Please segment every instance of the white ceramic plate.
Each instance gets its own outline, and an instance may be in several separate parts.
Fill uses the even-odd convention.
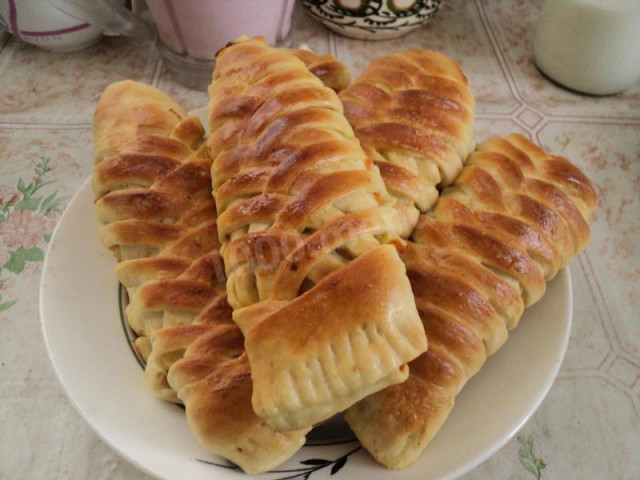
[[[187,427],[182,408],[154,399],[146,386],[141,369],[129,346],[119,311],[118,283],[114,273],[115,259],[99,243],[91,189],[88,181],[70,202],[53,235],[44,265],[41,287],[41,318],[45,339],[52,363],[68,397],[81,415],[103,440],[138,468],[161,479],[202,480],[238,479],[241,475],[220,458],[216,458],[199,446]],[[453,479],[472,469],[493,454],[515,434],[537,408],[553,383],[565,353],[571,326],[572,306],[570,273],[565,268],[550,285],[544,298],[526,313],[506,344],[469,383],[462,392],[448,421],[416,464],[403,471],[389,471],[376,464],[338,422],[329,423],[316,437],[316,445],[307,445],[277,471],[255,477],[268,480],[282,479],[413,480]]]

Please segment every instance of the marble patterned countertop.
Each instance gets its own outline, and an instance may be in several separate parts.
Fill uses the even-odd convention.
[[[403,38],[377,43],[350,40],[330,33],[297,9],[290,44],[305,44],[319,52],[330,52],[351,67],[355,77],[373,57],[415,46],[441,50],[461,63],[477,99],[476,139],[520,131],[546,148],[575,162],[595,182],[599,198],[589,247],[572,262],[574,317],[568,349],[558,377],[542,405],[516,437],[463,479],[631,479],[640,477],[640,181],[640,83],[620,95],[605,97],[589,97],[569,92],[544,79],[533,64],[530,44],[540,2],[536,0],[448,0],[439,15],[427,26]],[[156,85],[191,110],[206,104],[206,94],[180,87],[165,70],[152,44],[112,36],[87,50],[67,54],[53,54],[5,36],[0,41],[0,415],[0,479],[34,479],[146,479],[150,478],[122,460],[92,432],[68,402],[49,363],[38,318],[38,285],[48,240],[64,207],[92,170],[91,122],[97,99],[107,84],[127,77]]]

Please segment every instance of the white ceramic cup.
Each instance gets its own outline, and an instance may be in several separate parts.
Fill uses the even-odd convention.
[[[51,51],[66,52],[83,49],[97,42],[102,38],[103,32],[101,28],[89,24],[82,20],[69,15],[61,11],[45,0],[0,0],[0,22],[15,36],[29,43]]]
[[[618,93],[630,87],[640,80],[640,0],[545,0],[542,6],[533,41],[533,53],[536,64],[543,73],[560,84],[577,91],[595,95],[606,95]]]

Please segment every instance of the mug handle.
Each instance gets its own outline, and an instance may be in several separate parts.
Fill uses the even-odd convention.
[[[93,0],[89,2],[85,0],[46,0],[59,10],[71,16],[103,29],[106,35],[123,35],[147,40],[155,38],[155,30],[152,24],[143,20],[139,13],[139,2],[133,2],[136,8],[133,12],[124,7],[122,0]]]

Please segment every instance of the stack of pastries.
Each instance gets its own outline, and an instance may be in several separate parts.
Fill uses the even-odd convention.
[[[94,123],[95,162],[93,182],[102,243],[119,259],[116,271],[130,298],[125,317],[138,336],[136,343],[150,388],[159,398],[184,405],[188,424],[201,445],[252,473],[267,471],[289,459],[305,442],[307,432],[340,412],[371,456],[388,468],[403,468],[414,462],[443,424],[464,384],[505,341],[526,308],[541,298],[547,283],[586,245],[589,236],[588,217],[597,202],[592,184],[570,161],[550,155],[519,135],[490,139],[472,151],[475,102],[461,67],[441,53],[415,49],[377,59],[351,85],[348,69],[331,56],[270,47],[261,38],[240,38],[218,53],[209,94],[207,138],[201,122],[155,88],[129,80],[108,86],[98,103]]]

